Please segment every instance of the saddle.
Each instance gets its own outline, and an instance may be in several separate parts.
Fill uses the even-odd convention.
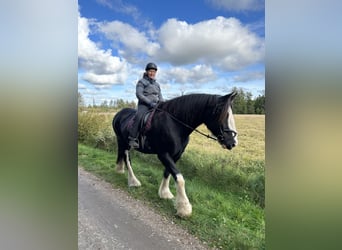
[[[147,111],[143,117],[142,121],[140,121],[140,128],[139,132],[140,134],[144,134],[151,128],[152,120],[153,117],[155,113],[156,109],[152,109],[152,110]]]
[[[139,130],[138,135],[140,147],[143,148],[147,145],[145,145],[146,139],[146,132],[150,130],[152,124],[152,120],[155,113],[156,109],[151,109],[146,112],[143,117],[139,122],[140,122],[139,126]],[[133,124],[136,118],[136,115],[134,115],[129,121],[127,125],[128,128],[130,128]]]

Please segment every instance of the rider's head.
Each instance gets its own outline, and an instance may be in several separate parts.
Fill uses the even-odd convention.
[[[149,78],[154,79],[157,71],[157,65],[155,63],[151,62],[147,64],[145,68],[146,73]]]
[[[157,71],[157,65],[155,63],[151,62],[147,64],[145,68],[145,71],[153,70]]]

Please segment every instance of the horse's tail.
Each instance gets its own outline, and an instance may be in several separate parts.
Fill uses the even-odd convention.
[[[115,114],[115,116],[113,118],[112,122],[112,126],[114,131],[116,135],[117,136],[118,136],[122,133],[121,128],[122,128],[121,123],[122,125],[123,115],[122,117],[123,110],[122,110]]]
[[[115,114],[112,121],[112,125],[113,129],[116,134],[118,133],[118,126],[117,128],[118,120],[118,116],[119,112]]]

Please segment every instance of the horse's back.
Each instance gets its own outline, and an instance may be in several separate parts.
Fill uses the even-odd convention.
[[[112,123],[113,128],[116,134],[118,134],[118,132],[123,130],[123,129],[127,124],[131,118],[135,115],[136,111],[136,109],[129,108],[125,108],[121,110],[114,116]]]
[[[137,110],[132,108],[125,108],[121,109],[118,113],[116,113],[113,120],[118,119],[118,118],[122,119],[135,113],[136,113]]]

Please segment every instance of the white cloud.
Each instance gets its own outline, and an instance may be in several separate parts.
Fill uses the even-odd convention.
[[[224,70],[237,70],[262,61],[264,57],[264,39],[260,38],[254,33],[250,31],[249,26],[243,26],[236,18],[232,18],[216,17],[218,18],[192,24],[174,19],[169,19],[163,24],[159,30],[150,30],[147,32],[142,32],[128,24],[118,21],[98,23],[99,31],[105,34],[106,38],[112,41],[113,49],[117,49],[120,56],[130,63],[137,64],[141,64],[149,60],[154,60],[158,62],[166,62],[175,65],[184,65],[205,64],[219,67]],[[153,33],[153,38],[149,35]]]
[[[105,86],[109,87],[115,83],[124,83],[125,79],[122,79],[120,74],[97,74],[89,72],[86,72],[82,77],[82,79],[91,83],[95,85],[98,85],[98,87],[105,87]]]
[[[111,9],[117,11],[115,12],[119,12],[131,15],[132,16],[139,16],[140,14],[139,10],[133,5],[132,5],[125,3],[121,0],[96,0],[96,2],[110,8]]]
[[[265,6],[265,0],[208,0],[206,1],[210,3],[214,6],[218,8],[223,8],[227,10],[236,11],[251,11],[262,10]]]
[[[242,73],[239,75],[233,77],[233,82],[248,82],[258,80],[263,80],[265,79],[265,75],[264,72],[254,71],[256,72],[252,72]]]
[[[100,49],[94,42],[89,39],[89,24],[87,19],[79,16],[78,19],[78,50],[79,66],[87,72],[82,77],[83,79],[88,81],[96,85],[107,85],[120,84],[124,83],[127,77],[127,63],[123,60],[118,57],[112,56],[112,52],[110,49],[106,50]]]
[[[232,18],[217,17],[216,19],[207,20],[194,24],[189,24],[183,21],[179,21],[175,19],[170,19],[159,29],[159,42],[161,48],[156,55],[158,59],[171,62],[172,64],[179,65],[199,63],[215,65],[225,70],[236,70],[254,64],[263,60],[264,54],[264,41],[255,34],[251,32],[236,19]]]
[[[209,81],[215,80],[217,76],[216,75],[212,68],[204,65],[197,65],[189,69],[182,67],[173,67],[167,70],[164,74],[165,78],[168,78],[167,82],[172,82],[184,84],[185,83],[205,83]]]
[[[86,91],[87,88],[85,84],[79,83],[78,84],[78,89],[85,89]]]
[[[146,26],[147,27],[151,27],[152,23],[148,20],[148,18],[142,16],[142,14],[139,9],[135,6],[123,1],[124,0],[96,0],[98,3],[104,6],[109,8],[115,12],[119,13],[123,13],[133,18],[137,24]]]
[[[149,38],[142,32],[140,32],[129,24],[126,24],[120,21],[111,21],[113,22],[99,23],[98,25],[100,31],[104,33],[107,38],[113,41],[113,46],[119,49],[119,54],[123,57],[128,61],[132,63],[137,63],[139,60],[139,55],[146,55],[149,57],[153,56],[159,48],[159,44],[154,42],[149,41]]]

